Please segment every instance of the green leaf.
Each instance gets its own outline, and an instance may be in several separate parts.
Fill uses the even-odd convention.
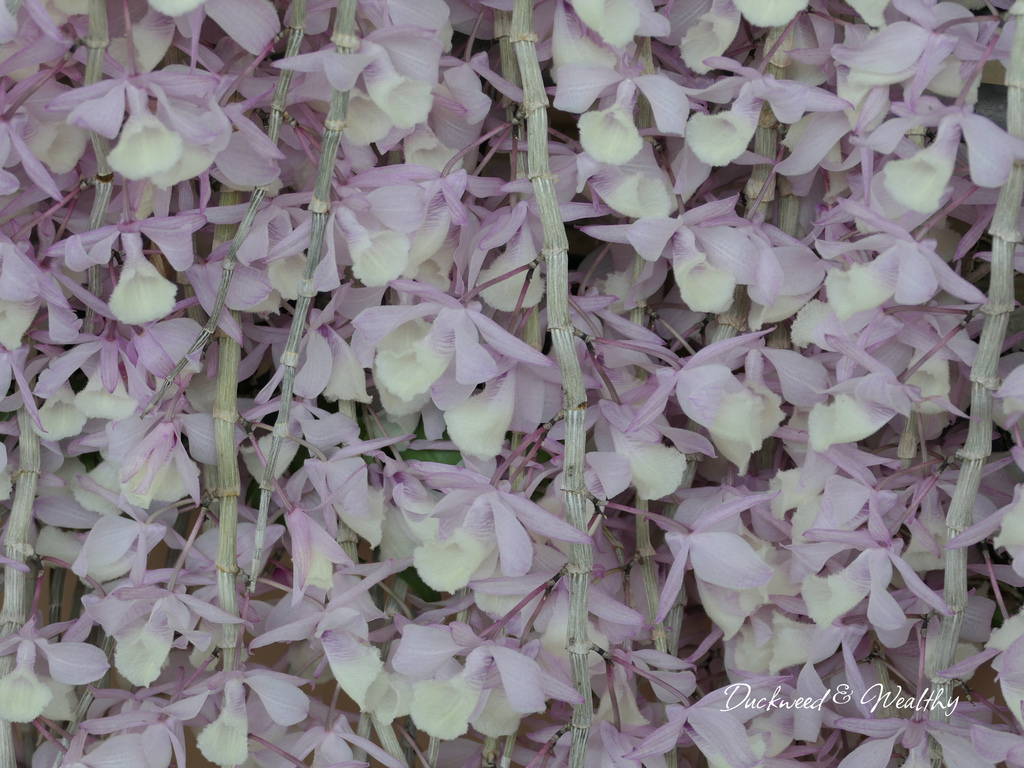
[[[423,581],[414,567],[409,567],[397,575],[405,581],[406,581],[413,593],[418,597],[428,603],[438,602],[443,598],[442,594],[434,590]]]
[[[433,462],[451,465],[457,465],[462,459],[461,453],[457,451],[445,450],[405,450],[400,453],[404,459],[413,459],[428,462]]]

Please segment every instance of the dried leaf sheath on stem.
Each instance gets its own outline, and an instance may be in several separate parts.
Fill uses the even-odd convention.
[[[528,147],[528,176],[531,180],[543,228],[547,280],[548,324],[562,379],[565,426],[563,469],[563,489],[567,521],[585,533],[588,528],[584,474],[587,399],[576,344],[576,334],[569,311],[568,242],[561,218],[548,156],[548,105],[536,49],[536,35],[533,28],[533,0],[516,0],[513,11],[511,36],[523,85]],[[569,768],[582,768],[585,762],[586,746],[593,715],[588,659],[591,645],[588,634],[589,592],[594,553],[590,544],[572,543],[570,547],[568,571],[570,598],[567,641],[573,684],[584,701],[573,706]]]
[[[956,454],[962,462],[956,486],[946,517],[948,539],[954,538],[970,525],[983,471],[992,449],[993,392],[998,386],[998,364],[1011,312],[1014,307],[1014,252],[1016,244],[1024,240],[1017,223],[1024,191],[1024,165],[1017,160],[999,194],[993,221],[989,230],[992,237],[991,277],[987,305],[981,308],[985,315],[977,355],[971,369],[971,417],[966,444]],[[967,547],[945,550],[945,579],[943,596],[953,615],[942,618],[937,645],[928,670],[931,690],[942,701],[950,701],[953,683],[939,674],[953,664],[967,601]],[[1006,79],[1008,90],[1007,130],[1013,137],[1024,138],[1024,35],[1019,28],[1024,15],[1024,2],[1017,0],[1008,13],[1018,21]],[[937,768],[943,764],[941,747],[933,742],[933,765]],[[935,708],[929,713],[932,720],[947,720],[948,716],[942,708]]]

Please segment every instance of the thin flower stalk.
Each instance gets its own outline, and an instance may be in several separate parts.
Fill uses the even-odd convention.
[[[756,215],[767,217],[776,196],[776,176],[773,172],[773,163],[759,163],[754,166],[745,188],[745,192],[748,203],[747,217],[752,219]],[[754,152],[763,157],[774,158],[778,150],[779,122],[770,105],[766,100],[762,107],[757,127],[754,136]],[[780,38],[789,33],[789,29],[776,27],[769,30],[764,39],[763,44],[764,55],[771,55],[767,68],[769,74],[779,79],[785,76],[784,66],[780,66],[786,54],[781,50],[786,42]]]
[[[654,623],[659,602],[657,572],[655,568],[653,558],[656,553],[651,541],[649,520],[644,516],[637,516],[635,520],[636,534],[636,553],[640,568],[646,601],[645,612],[647,622],[652,624],[652,636],[656,650],[667,653],[668,645],[663,622]],[[636,123],[639,131],[654,127],[653,115],[649,101],[642,94],[638,97]],[[645,37],[638,40],[639,55],[646,75],[655,74],[650,37]],[[647,302],[643,300],[630,310],[630,321],[643,326]],[[640,280],[645,261],[639,253],[634,253],[632,271],[632,281],[635,286]],[[636,503],[638,508],[648,512],[650,500],[638,496]],[[641,382],[646,380],[646,371],[638,366],[634,371]]]
[[[904,423],[897,449],[897,455],[904,469],[911,466],[918,451],[919,427],[919,420],[916,412],[911,412]],[[922,127],[914,127],[908,131],[907,138],[921,150],[926,146],[926,130]]]
[[[499,48],[502,76],[515,87],[521,87],[522,83],[515,48],[511,42],[512,12],[494,9],[495,36],[499,42]],[[526,178],[528,166],[525,125],[518,114],[519,108],[511,99],[505,99],[506,118],[511,124],[511,135],[515,151],[511,162],[517,179]],[[504,750],[499,747],[499,740],[495,737],[486,736],[481,756],[481,768],[497,768],[499,761],[502,766],[510,765],[516,738],[516,732],[506,736]],[[531,308],[527,315],[527,321],[520,329],[526,343],[539,349],[541,345],[540,330],[536,308]],[[519,452],[526,436],[521,433],[513,432],[510,443],[513,457]],[[522,489],[525,479],[521,472],[511,478],[512,489],[518,491]],[[514,192],[510,194],[509,204],[514,207],[519,201],[519,194]],[[534,269],[531,265],[527,274],[528,278],[532,276]],[[524,291],[529,283],[528,279],[524,284]]]
[[[385,722],[378,716],[374,714],[371,719],[381,745],[389,754],[404,765],[408,766],[408,762],[394,726],[391,722]]]
[[[18,444],[20,463],[13,502],[4,537],[4,554],[10,561],[24,565],[33,553],[28,537],[41,467],[40,439],[33,427],[27,408],[21,407],[18,412],[19,439]],[[0,638],[4,638],[19,631],[29,617],[30,599],[28,584],[29,575],[11,563],[4,566],[3,606],[0,610]],[[0,720],[0,768],[13,768],[17,765],[15,753],[14,724]],[[0,679],[12,671],[15,659],[12,655],[0,656]],[[27,391],[24,397],[32,397]]]
[[[745,216],[751,220],[756,215],[766,216],[776,194],[776,176],[773,163],[759,163],[754,166],[744,191],[749,205]],[[717,316],[717,326],[711,338],[712,343],[733,338],[748,329],[748,317],[750,309],[750,300],[746,286],[736,285],[733,301],[729,309]],[[778,121],[769,102],[765,101],[762,105],[754,138],[754,153],[764,157],[775,157],[778,150]],[[763,41],[763,49],[766,55],[773,52],[768,65],[769,73],[778,78],[783,76],[784,71],[775,61],[781,47],[780,37],[789,31],[785,28],[771,28]]]
[[[189,356],[204,350],[214,336],[225,304],[237,262],[237,255],[249,234],[261,206],[268,192],[268,186],[255,186],[245,213],[237,228],[229,250],[222,261],[222,271],[218,290],[210,316],[189,350],[178,362],[170,374],[163,382],[146,411],[150,410],[160,401],[188,363]],[[276,147],[286,114],[287,98],[293,75],[293,69],[278,69],[278,77],[272,97],[268,125],[268,138]],[[298,53],[305,33],[307,0],[291,0],[291,19],[283,58],[295,57]]]
[[[515,748],[516,734],[511,734],[506,737],[500,763],[500,768],[511,768],[514,748]]]
[[[438,737],[431,736],[428,740],[428,745],[425,757],[428,768],[437,768],[441,741]]]
[[[499,42],[499,47],[502,76],[515,87],[523,87],[519,71],[515,48],[511,42],[512,12],[496,9],[494,13],[495,35]],[[515,149],[515,154],[512,160],[516,178],[525,178],[527,170],[526,133],[524,124],[514,102],[507,100],[506,107],[506,118],[512,125],[512,138]],[[518,192],[510,194],[510,205],[514,206],[519,200]]]
[[[993,393],[999,386],[998,364],[1011,313],[1014,308],[1014,253],[1016,245],[1022,240],[1018,219],[1024,188],[1024,165],[1017,160],[998,196],[995,214],[989,231],[992,237],[991,273],[987,303],[982,309],[985,315],[977,355],[971,369],[971,418],[966,444],[956,453],[962,462],[956,486],[946,517],[949,540],[955,538],[970,525],[984,469],[992,450]],[[937,643],[928,672],[932,689],[941,697],[951,696],[953,683],[939,674],[953,664],[967,602],[967,546],[945,550],[944,600],[953,613],[941,619]],[[1020,21],[1024,16],[1024,2],[1017,0],[1007,13],[1018,20],[1006,80],[1008,87],[1007,130],[1014,137],[1024,137],[1024,36],[1019,33]],[[933,765],[942,765],[941,747],[933,742]],[[937,709],[930,712],[931,720],[948,720],[944,710]]]
[[[568,243],[557,200],[548,155],[548,105],[536,49],[537,36],[533,27],[533,0],[516,0],[513,11],[511,38],[515,51],[523,85],[528,147],[528,176],[531,180],[544,232],[544,253],[547,264],[547,294],[549,327],[562,379],[565,426],[565,446],[563,462],[563,490],[567,521],[582,532],[588,531],[584,469],[587,399],[576,344],[576,331],[569,312]],[[589,595],[593,558],[592,545],[573,543],[570,547],[568,571],[570,597],[567,642],[573,685],[584,701],[573,706],[569,768],[582,768],[585,760],[587,740],[593,717],[588,660],[591,644],[588,633]]]
[[[102,78],[103,62],[109,42],[109,30],[105,0],[89,0],[88,8],[89,24],[85,42],[87,53],[84,86],[97,84]],[[89,229],[94,230],[104,225],[113,190],[113,173],[108,162],[109,140],[94,131],[89,131],[89,136],[98,168],[94,182],[95,193],[89,219]],[[102,266],[94,265],[88,270],[89,291],[94,295],[102,295]],[[91,325],[93,318],[92,307],[86,309],[86,329]]]
[[[289,424],[294,384],[299,358],[300,343],[311,302],[316,294],[313,284],[313,276],[322,256],[326,226],[330,209],[331,183],[337,154],[348,113],[349,92],[333,89],[326,123],[313,195],[309,208],[313,215],[310,243],[303,275],[299,283],[297,303],[286,346],[280,361],[285,368],[281,391],[281,404],[262,481],[260,485],[261,495],[253,563],[249,584],[249,592],[254,589],[258,566],[263,548],[276,467],[284,439],[290,434]],[[354,52],[358,46],[358,38],[354,37],[356,0],[339,0],[332,38],[338,54]]]
[[[482,768],[497,768],[499,749],[499,742],[497,738],[493,737],[485,737],[483,748],[482,747],[481,764]]]
[[[383,610],[389,621],[398,613],[403,612],[402,604],[408,592],[408,582],[401,578],[396,578],[392,586],[386,593]],[[360,713],[357,726],[357,733],[360,737],[368,739],[373,729],[377,727],[377,721],[366,711]],[[361,761],[366,761],[366,751],[356,744],[353,748],[354,759]],[[383,644],[382,656],[386,658],[390,652],[391,642],[390,639]],[[394,736],[393,725],[381,723],[381,727],[389,729]],[[401,750],[396,756],[400,759],[404,759],[405,751]],[[378,584],[371,591],[377,591]],[[375,603],[381,601],[375,597]],[[395,744],[398,738],[395,734]]]

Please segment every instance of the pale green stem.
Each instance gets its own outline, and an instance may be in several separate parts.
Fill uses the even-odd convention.
[[[311,302],[317,293],[313,285],[313,276],[320,262],[330,207],[331,185],[337,153],[348,112],[349,92],[333,90],[326,122],[317,174],[309,209],[312,213],[311,237],[303,276],[299,283],[296,307],[285,350],[280,359],[285,369],[281,392],[281,404],[262,481],[260,485],[261,495],[253,564],[248,589],[253,590],[264,543],[276,466],[284,439],[290,436],[289,421],[301,339]],[[355,51],[358,46],[358,38],[354,37],[356,0],[339,0],[332,37],[337,53],[344,54]]]
[[[87,56],[84,85],[88,86],[98,83],[102,78],[102,67],[109,41],[107,12],[105,0],[88,0],[89,25],[86,40]],[[94,182],[95,192],[89,220],[89,230],[103,226],[113,192],[113,174],[108,162],[109,142],[107,138],[91,130],[89,134],[97,164],[97,174]],[[95,265],[88,269],[88,285],[90,293],[100,297],[102,290],[102,265]],[[87,307],[84,329],[90,331],[94,314],[91,307]]]
[[[403,601],[408,591],[408,584],[403,578],[397,578],[387,595],[383,610],[389,622],[395,614],[401,610],[400,601]],[[357,727],[357,735],[369,739],[374,724],[368,712],[361,712]],[[366,752],[357,746],[353,746],[353,759],[357,761],[365,761],[367,757]],[[387,640],[383,645],[381,651],[381,657],[387,659],[390,652],[391,641]],[[403,759],[407,764],[411,762],[404,758],[404,751],[399,759]]]
[[[524,91],[523,111],[527,122],[528,169],[544,234],[544,253],[547,264],[547,295],[549,329],[562,379],[564,397],[565,433],[562,479],[567,521],[581,531],[588,531],[584,469],[587,400],[576,343],[576,330],[572,323],[569,308],[568,243],[555,192],[555,178],[550,169],[548,151],[548,103],[536,50],[537,36],[533,27],[533,0],[515,0],[511,34]],[[569,768],[583,768],[589,731],[593,720],[592,699],[588,661],[591,644],[588,634],[589,593],[593,559],[592,545],[572,543],[570,547],[567,574],[570,596],[567,642],[573,684],[583,701],[573,706]]]
[[[962,462],[956,486],[947,514],[947,540],[952,540],[970,525],[983,471],[992,448],[993,391],[999,387],[998,364],[1011,311],[1014,307],[1014,247],[1023,240],[1018,222],[1024,188],[1024,166],[1017,160],[999,194],[995,212],[989,232],[992,238],[991,272],[988,301],[981,309],[985,315],[977,355],[971,369],[971,416],[966,443],[956,454]],[[938,674],[953,664],[967,601],[967,555],[970,548],[961,547],[946,551],[944,598],[953,615],[942,618],[936,647],[929,666],[930,687],[940,701],[950,701],[953,682]],[[1024,19],[1024,0],[1017,0],[1008,13],[1018,21],[1007,73],[1008,93],[1007,128],[1012,137],[1024,138],[1024,36],[1021,32],[1021,24]],[[945,710],[939,707],[930,711],[931,720],[948,720]],[[941,747],[933,741],[933,765],[942,765]]]
[[[500,768],[511,768],[512,761],[516,738],[516,734],[514,733],[507,736],[506,737],[501,759]]]
[[[34,553],[28,539],[41,465],[39,436],[34,429],[31,417],[24,405],[18,412],[19,441],[17,453],[19,460],[14,497],[4,536],[4,555],[15,563],[25,564]],[[11,565],[4,565],[3,607],[0,611],[0,639],[17,633],[27,621],[30,607],[29,575]],[[0,768],[16,768],[14,725],[10,722],[0,720]],[[0,679],[12,671],[15,659],[13,653],[0,657]],[[27,391],[24,397],[33,397]]]
[[[494,10],[495,35],[499,42],[502,76],[515,87],[522,87],[522,83],[514,47],[510,38],[512,23],[512,13],[508,11]],[[513,124],[511,135],[515,141],[517,149],[514,159],[517,179],[526,177],[528,160],[526,148],[526,137],[525,126],[519,118],[517,105],[509,100],[506,106],[506,119]],[[509,206],[515,206],[519,200],[518,193],[511,193]]]
[[[771,174],[773,163],[755,164],[745,189],[748,204],[747,217],[752,219],[756,213],[766,215],[775,196],[775,176]],[[738,285],[735,290],[733,302],[730,308],[717,316],[718,325],[710,337],[711,343],[733,338],[747,329],[750,301],[746,286]],[[756,154],[774,159],[778,150],[778,122],[768,102],[764,102],[754,137],[754,150]],[[769,31],[763,43],[765,54],[771,49],[784,30],[774,27]],[[767,71],[779,78],[784,70],[775,63],[769,63]]]
[[[659,602],[657,573],[653,559],[656,552],[651,542],[650,525],[647,516],[637,515],[635,519],[636,541],[636,555],[640,568],[645,597],[645,611],[647,622],[652,624],[652,637],[656,650],[667,653],[667,639],[663,622],[654,623]],[[654,127],[653,114],[648,100],[641,94],[638,98],[636,120],[637,129],[644,130]],[[650,37],[638,38],[639,60],[643,66],[645,74],[655,74]],[[640,280],[645,262],[640,254],[634,253],[632,269],[632,282],[635,286]],[[647,301],[643,301],[630,310],[630,321],[643,326]],[[638,495],[636,500],[637,508],[648,512],[649,500]],[[642,381],[646,381],[646,371],[638,366],[634,374]]]
[[[160,401],[188,363],[188,356],[205,349],[215,334],[237,262],[237,253],[249,234],[260,207],[268,192],[268,186],[259,186],[254,189],[247,208],[229,249],[223,260],[221,278],[213,309],[205,325],[189,350],[180,360],[162,384],[146,410],[146,414]],[[273,144],[277,145],[286,110],[288,92],[294,71],[281,68],[272,98],[268,127],[268,137]],[[291,0],[291,19],[286,46],[283,56],[289,58],[297,55],[303,38],[306,21],[306,0]]]
[[[376,714],[371,714],[371,719],[381,745],[386,752],[405,765],[409,764],[401,745],[392,723],[383,721]]]
[[[481,764],[481,768],[497,768],[499,749],[499,742],[497,738],[489,736],[485,738],[482,750]]]
[[[918,446],[918,430],[919,420],[916,412],[911,412],[904,423],[897,450],[897,456],[901,461],[901,465],[904,470],[911,466],[916,455]],[[918,147],[922,149],[926,146],[926,129],[922,126],[909,129],[906,137]]]
[[[239,616],[237,585],[237,532],[239,497],[241,493],[237,445],[235,438],[238,419],[237,398],[241,352],[240,344],[225,333],[218,331],[218,375],[213,414],[217,463],[215,496],[218,501],[218,544],[216,564],[219,608],[233,616]],[[237,664],[236,651],[240,626],[236,624],[224,624],[221,629],[221,662],[223,670],[234,670]],[[214,247],[234,236],[234,225],[217,225],[214,235]],[[231,205],[238,201],[240,193],[234,190],[224,189],[221,194],[221,205]],[[233,311],[234,318],[238,320],[240,315]]]
[[[912,411],[906,419],[901,434],[897,449],[897,456],[901,462],[901,467],[905,469],[909,468],[912,464],[917,452],[918,444],[918,417],[917,413]]]

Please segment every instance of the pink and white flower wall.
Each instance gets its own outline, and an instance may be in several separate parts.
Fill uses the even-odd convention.
[[[1024,766],[1024,326],[1017,304],[1024,149],[1024,1],[975,0],[10,0],[0,7],[0,498],[5,514],[0,652],[0,768],[224,766],[616,766]],[[1007,132],[976,110],[983,73],[1005,72]]]

